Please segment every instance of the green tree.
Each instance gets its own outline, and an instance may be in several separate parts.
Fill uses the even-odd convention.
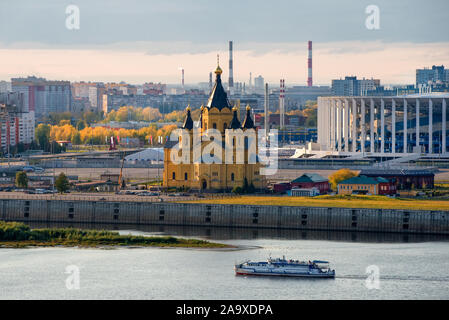
[[[61,194],[68,190],[70,186],[69,183],[69,181],[66,175],[62,172],[61,172],[57,178],[55,182],[55,186],[57,189]]]
[[[305,107],[307,108],[303,111],[304,116],[306,119],[305,123],[307,127],[316,127],[317,123],[317,106],[316,104]]]
[[[83,142],[81,140],[81,136],[79,132],[80,131],[76,131],[71,138],[71,143],[74,145],[79,145]]]
[[[36,129],[35,132],[36,139],[41,149],[45,151],[49,151],[50,147],[50,129],[51,129],[50,125],[44,124],[39,124]]]
[[[83,114],[83,119],[89,124],[95,123],[100,121],[103,120],[103,112],[100,111],[96,112],[88,111],[84,113]]]
[[[28,178],[26,172],[22,171],[20,171],[16,173],[16,177],[15,182],[16,186],[22,188],[27,188],[28,186]]]
[[[79,120],[76,125],[76,129],[79,131],[80,131],[87,127],[87,122],[84,120]]]
[[[242,187],[238,186],[236,186],[232,189],[232,193],[238,194],[242,194],[243,192],[243,191]]]
[[[58,153],[64,152],[66,151],[66,147],[61,145],[55,141],[52,141],[50,144],[50,149],[51,153],[56,154],[60,154]]]
[[[48,118],[48,120],[51,124],[56,125],[60,123],[62,119],[63,120],[68,120],[70,124],[70,120],[72,119],[72,115],[71,113],[67,111],[68,112],[50,112]]]

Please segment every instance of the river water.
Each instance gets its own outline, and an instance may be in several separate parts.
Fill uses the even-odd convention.
[[[244,247],[240,250],[177,249],[147,248],[94,249],[60,248],[0,249],[0,299],[449,299],[449,242],[447,238],[382,234],[312,232],[265,230],[167,227],[149,226],[144,227],[122,226],[120,232],[138,234],[166,234],[209,239]],[[234,276],[233,263],[247,259],[264,260],[270,256],[275,257],[285,257],[303,260],[322,259],[330,261],[337,274],[336,279],[308,279],[252,277]],[[75,266],[79,272],[79,289],[72,285],[67,288],[67,279],[74,274],[66,274],[66,266]],[[379,281],[367,281],[366,269],[368,267],[379,270]],[[106,229],[115,229],[111,225]]]

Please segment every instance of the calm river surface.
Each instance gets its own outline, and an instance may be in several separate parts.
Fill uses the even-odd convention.
[[[139,234],[165,234],[205,238],[235,245],[253,247],[248,249],[227,251],[196,249],[162,249],[158,248],[128,249],[124,248],[111,250],[66,248],[0,249],[0,299],[449,299],[449,241],[443,238],[409,237],[390,235],[303,232],[297,231],[267,231],[244,229],[172,228],[148,227],[128,228],[120,232]],[[330,261],[337,274],[336,279],[305,279],[250,277],[234,276],[233,263],[247,259],[264,261],[269,255],[274,256],[308,260],[325,259]],[[66,266],[76,265],[80,272],[79,290],[69,290],[66,286]],[[371,265],[378,266],[380,273],[379,289],[368,289],[366,285],[366,268]]]

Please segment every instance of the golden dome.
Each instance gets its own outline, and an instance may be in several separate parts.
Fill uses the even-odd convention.
[[[191,109],[189,104],[186,109],[186,111],[190,111]]]
[[[251,109],[252,108],[248,105],[250,104],[247,104],[246,109],[247,111]]]
[[[217,66],[216,71],[215,69],[215,74],[218,74],[216,75],[220,74],[221,76],[222,72],[222,68],[221,70],[220,66]]]
[[[232,108],[233,111],[237,111],[238,110],[237,106],[235,106]]]

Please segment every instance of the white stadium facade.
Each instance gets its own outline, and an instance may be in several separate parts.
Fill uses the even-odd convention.
[[[315,157],[330,155],[368,157],[401,157],[414,155],[427,156],[449,156],[449,136],[448,113],[449,93],[431,93],[423,94],[396,96],[362,96],[356,97],[350,96],[318,97],[318,140],[314,151]]]

